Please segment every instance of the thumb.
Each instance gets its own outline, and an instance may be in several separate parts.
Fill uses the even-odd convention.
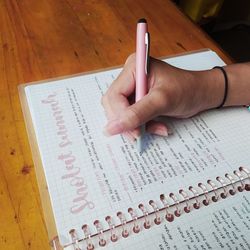
[[[104,129],[104,134],[108,136],[109,136],[133,130],[143,124],[159,115],[161,110],[162,110],[162,103],[160,100],[163,98],[159,98],[158,94],[156,91],[152,91],[145,96],[139,101],[123,110],[122,111],[120,115],[116,118],[108,122]]]

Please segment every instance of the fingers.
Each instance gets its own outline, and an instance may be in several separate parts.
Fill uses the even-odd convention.
[[[163,106],[164,106],[163,102],[165,102],[164,98],[159,97],[161,94],[156,91],[152,91],[136,103],[126,108],[119,114],[117,118],[110,120],[103,130],[106,135],[113,135],[133,130],[137,128],[141,125],[154,118],[160,114]]]
[[[151,121],[147,123],[147,127],[146,129],[148,133],[157,135],[166,137],[171,134],[172,134],[172,132],[167,126],[165,123],[157,121]]]
[[[125,64],[123,69],[117,78],[112,84],[108,90],[105,94],[102,99],[102,104],[104,108],[106,115],[109,121],[110,120],[116,118],[122,111],[130,105],[128,99],[130,95],[134,93],[135,87],[135,59],[134,55],[131,55],[127,60]]]
[[[128,137],[137,138],[139,134],[139,126],[161,114],[165,110],[168,105],[167,101],[168,99],[160,89],[154,86],[154,88],[149,91],[150,92],[138,102],[132,105],[129,104],[129,99],[135,91],[135,56],[133,53],[127,60],[123,69],[116,80],[112,84],[102,99],[102,103],[108,120],[108,122],[104,129],[104,134],[108,135],[108,136],[122,133]],[[158,123],[158,125],[154,125],[149,126],[149,130],[153,133],[161,135],[167,135],[167,131],[163,124]],[[149,84],[153,88],[154,79],[154,74],[152,74],[149,79]]]

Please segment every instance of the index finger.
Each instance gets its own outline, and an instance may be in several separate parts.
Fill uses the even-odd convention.
[[[103,106],[108,119],[113,119],[117,116],[126,108],[130,105],[128,100],[129,96],[133,94],[135,89],[135,56],[131,55],[127,60],[121,72],[117,78],[111,85],[105,94],[102,98],[102,104]]]

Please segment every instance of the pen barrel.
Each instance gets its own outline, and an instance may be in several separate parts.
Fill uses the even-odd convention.
[[[146,67],[147,58],[146,57],[146,47],[145,36],[147,32],[147,23],[139,23],[137,24],[136,45],[136,91],[135,98],[136,102],[140,100],[141,98],[147,94],[148,88],[147,84]]]

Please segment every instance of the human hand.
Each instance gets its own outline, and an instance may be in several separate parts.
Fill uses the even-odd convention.
[[[149,89],[148,94],[139,101],[131,105],[135,89],[135,56],[133,53],[127,60],[122,71],[116,80],[112,84],[102,99],[102,103],[107,116],[108,122],[104,130],[107,135],[114,135],[120,133],[126,133],[135,138],[139,135],[139,131],[138,127],[142,124],[148,122],[147,127],[148,132],[161,135],[168,135],[168,128],[162,123],[154,122],[153,119],[162,115],[171,117],[184,118],[190,117],[204,110],[216,107],[220,103],[223,93],[223,85],[219,82],[220,78],[218,70],[195,71],[191,71],[179,69],[159,60],[152,58],[150,60],[150,73],[148,77],[148,81]]]

